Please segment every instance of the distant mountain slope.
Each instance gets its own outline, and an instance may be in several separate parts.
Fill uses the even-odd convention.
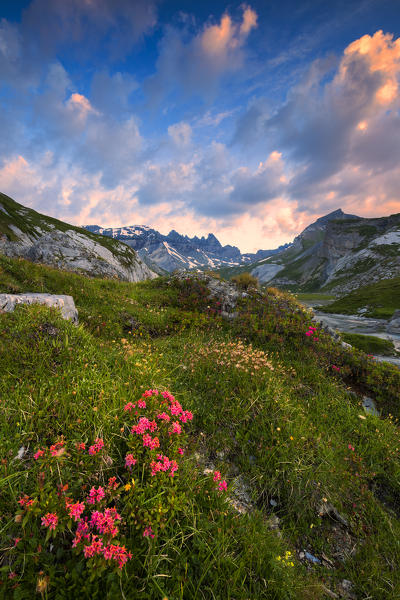
[[[262,281],[274,285],[312,291],[321,289],[340,294],[349,292],[353,289],[384,279],[388,279],[400,275],[400,214],[379,218],[368,219],[345,214],[340,209],[319,219],[308,227],[297,237],[289,248],[277,254],[264,266],[251,270]]]
[[[168,235],[164,235],[149,227],[141,225],[137,225],[115,228],[103,228],[97,225],[86,225],[85,229],[91,232],[122,241],[136,250],[142,259],[150,265],[155,265],[165,271],[171,272],[177,269],[206,269],[237,268],[244,264],[248,264],[272,255],[286,247],[287,245],[275,250],[260,250],[256,253],[242,254],[237,247],[230,245],[222,246],[218,239],[210,232],[207,237],[189,237],[172,230]]]
[[[128,281],[137,281],[156,277],[156,274],[143,263],[132,249],[116,240],[102,238],[82,229],[44,215],[19,204],[4,194],[0,193],[0,253],[13,257],[23,257],[32,261],[54,266],[58,268],[90,275],[112,278],[117,278]]]

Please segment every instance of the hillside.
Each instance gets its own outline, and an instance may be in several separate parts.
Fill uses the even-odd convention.
[[[285,288],[301,291],[314,291],[319,290],[342,295],[360,287],[385,279],[389,279],[400,275],[400,213],[387,217],[367,219],[345,214],[339,210],[318,220],[307,228],[297,237],[289,248],[277,254],[263,267],[249,268],[250,272],[262,281]]]
[[[320,307],[319,310],[329,313],[354,314],[362,314],[362,316],[389,319],[392,317],[395,311],[400,309],[400,277],[395,277],[391,279],[383,279],[373,284],[365,286],[351,292],[332,303],[328,306]]]
[[[80,273],[111,278],[115,277],[119,279],[130,281],[138,281],[157,276],[140,259],[134,251],[124,244],[112,239],[103,238],[85,230],[41,214],[19,204],[4,194],[0,193],[0,253],[13,257],[21,257],[37,262]]]
[[[20,307],[13,313],[0,315],[0,371],[1,531],[0,596],[8,599],[55,598],[104,599],[248,599],[301,600],[333,598],[395,600],[400,588],[400,516],[398,499],[400,493],[399,370],[385,363],[378,364],[361,352],[342,347],[320,329],[312,330],[310,317],[292,297],[276,290],[239,292],[234,286],[206,277],[183,276],[130,283],[86,277],[0,255],[0,292],[37,291],[73,295],[81,324],[77,327],[43,306]],[[361,405],[363,393],[374,398],[383,417],[371,416]],[[231,319],[222,319],[221,308],[229,306]]]

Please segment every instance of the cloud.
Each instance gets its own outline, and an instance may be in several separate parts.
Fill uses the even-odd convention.
[[[392,35],[378,31],[372,36],[366,35],[350,44],[346,49],[332,78],[327,79],[327,73],[318,62],[314,63],[306,79],[290,93],[287,102],[266,121],[264,130],[267,137],[290,161],[295,172],[286,191],[294,199],[299,200],[301,209],[315,211],[317,206],[322,212],[348,200],[353,205],[363,206],[363,195],[368,187],[368,198],[375,197],[376,211],[383,211],[382,201],[393,203],[393,190],[381,180],[381,173],[391,174],[400,184],[398,162],[395,157],[399,155],[400,105],[398,90],[400,74],[400,39],[394,40]]]
[[[237,72],[243,65],[245,56],[244,51],[244,46],[250,33],[257,25],[257,16],[254,10],[246,6],[242,6],[243,12],[241,21],[236,22],[228,13],[224,14],[218,24],[209,24],[204,26],[203,30],[193,36],[189,36],[187,30],[182,32],[171,26],[167,27],[161,42],[156,74],[146,81],[145,86],[151,104],[155,105],[161,102],[163,98],[178,90],[187,96],[198,95],[202,97],[209,97],[214,94],[222,78],[233,72]]]
[[[78,60],[88,59],[92,54],[101,48],[113,60],[123,58],[140,39],[144,35],[152,31],[157,22],[156,7],[156,2],[152,0],[145,1],[139,0],[67,0],[33,0],[24,12],[21,27],[24,37],[31,47],[43,56],[53,58],[57,50],[68,43],[69,52],[74,54]]]
[[[189,124],[184,122],[180,122],[172,125],[168,127],[168,133],[171,138],[176,146],[180,147],[184,147],[188,146],[191,142],[192,133],[192,129]]]

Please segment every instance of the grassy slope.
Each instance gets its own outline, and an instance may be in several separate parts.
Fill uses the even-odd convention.
[[[368,354],[379,354],[385,356],[396,356],[397,354],[394,345],[392,341],[374,336],[350,333],[341,333],[341,338],[346,342]]]
[[[363,315],[378,318],[389,318],[393,315],[394,311],[400,308],[400,277],[396,277],[391,279],[385,280],[360,288],[337,300],[328,306],[320,309],[328,313],[355,314],[359,308],[367,307],[368,311]]]
[[[387,414],[399,415],[400,373],[389,365],[376,365],[357,351],[345,353],[320,331],[316,341],[305,335],[310,318],[285,296],[271,292],[243,300],[238,319],[232,324],[220,320],[200,284],[171,285],[164,279],[136,284],[97,280],[0,257],[0,291],[43,291],[72,294],[79,310],[80,325],[77,329],[44,307],[23,307],[10,315],[0,315],[0,330],[4,342],[0,347],[0,399],[3,409],[0,416],[1,492],[0,503],[2,552],[0,598],[32,598],[32,590],[44,579],[47,598],[128,598],[303,599],[325,598],[323,585],[335,590],[342,579],[352,580],[359,598],[395,599],[400,588],[400,525],[398,499],[400,491],[399,431],[395,420]],[[98,485],[114,474],[120,481],[121,496],[114,501],[125,521],[124,542],[134,555],[121,575],[98,566],[91,571],[86,560],[70,551],[73,522],[53,539],[53,552],[40,521],[49,496],[48,511],[57,506],[56,484],[69,482],[69,493],[76,499],[84,486]],[[195,413],[178,477],[162,486],[145,474],[140,462],[130,474],[122,465],[127,446],[123,406],[149,388],[170,389],[185,408]],[[235,473],[242,473],[250,488],[255,511],[239,516],[216,491],[210,476],[203,475],[199,455],[214,463],[231,486]],[[45,480],[31,453],[54,442],[63,435],[70,455],[54,460]],[[374,395],[387,418],[364,417],[359,400],[347,391],[350,382]],[[74,459],[74,442],[91,442],[100,435],[107,445],[103,460]],[[22,525],[15,522],[18,498],[23,494],[38,494],[41,511],[28,513]],[[296,556],[304,549],[321,558],[324,553],[335,567],[304,565]],[[321,507],[330,503],[349,521],[349,529],[322,515]],[[151,517],[156,538],[143,538],[143,526]],[[269,526],[271,518],[280,517],[280,537]],[[22,460],[12,460],[22,445],[29,449]],[[127,492],[123,487],[133,475],[137,486]],[[14,550],[15,537],[23,538]],[[291,559],[278,559],[291,551]]]

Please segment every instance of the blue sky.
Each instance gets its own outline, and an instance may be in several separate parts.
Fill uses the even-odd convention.
[[[166,233],[172,228],[190,235],[214,232],[223,242],[237,245],[244,251],[273,247],[290,240],[314,219],[339,207],[355,215],[376,216],[400,212],[400,98],[400,13],[398,0],[248,2],[214,2],[115,0],[16,0],[0,4],[0,190],[26,205],[71,223],[110,226],[146,224]]]

